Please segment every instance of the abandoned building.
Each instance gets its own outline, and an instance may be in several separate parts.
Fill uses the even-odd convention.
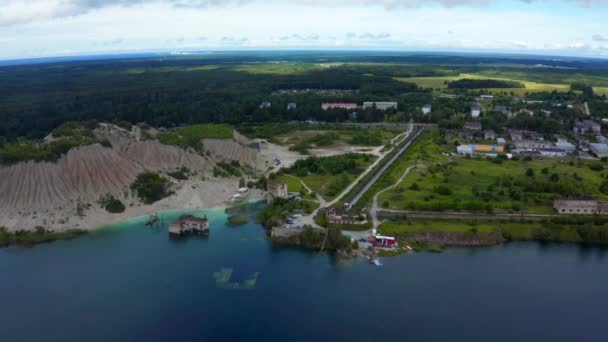
[[[558,214],[595,215],[603,215],[608,214],[608,201],[599,201],[595,200],[591,197],[582,197],[580,198],[574,198],[566,200],[555,200],[553,206]]]
[[[288,187],[286,183],[277,181],[270,180],[267,186],[267,190],[269,194],[272,198],[288,198],[289,194],[288,191]]]
[[[196,217],[192,215],[182,215],[176,220],[172,222],[169,226],[169,235],[175,237],[182,236],[188,234],[209,234],[209,225],[207,217],[201,218]]]

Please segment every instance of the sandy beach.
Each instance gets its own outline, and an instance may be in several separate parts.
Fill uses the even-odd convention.
[[[207,180],[192,179],[180,183],[174,194],[150,205],[144,205],[131,195],[119,199],[125,203],[126,209],[123,213],[111,214],[94,202],[90,206],[79,213],[76,207],[66,207],[62,209],[41,209],[28,211],[0,210],[0,226],[6,227],[10,230],[27,229],[32,229],[38,226],[46,227],[55,230],[62,230],[75,228],[90,230],[122,222],[137,217],[149,215],[160,212],[178,210],[189,210],[223,208],[230,206],[230,199],[237,189],[239,178],[215,178]],[[254,189],[250,193],[249,198],[263,198],[263,191]]]

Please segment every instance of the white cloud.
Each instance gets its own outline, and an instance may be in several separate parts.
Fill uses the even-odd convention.
[[[175,51],[218,49],[263,49],[267,48],[312,49],[338,48],[345,49],[433,50],[555,53],[585,55],[606,55],[599,32],[608,32],[608,13],[604,8],[591,11],[579,7],[565,11],[538,10],[539,5],[523,4],[517,0],[508,8],[453,6],[437,6],[437,4],[483,4],[487,1],[380,0],[376,2],[361,0],[293,0],[200,1],[180,0],[45,0],[0,0],[0,32],[0,59],[54,55],[68,52],[81,53],[170,50]],[[435,5],[421,6],[428,3]]]
[[[450,8],[484,6],[499,2],[499,0],[0,0],[0,26],[9,26],[26,24],[32,22],[57,18],[71,17],[81,15],[105,8],[118,7],[131,7],[143,5],[160,4],[181,9],[206,10],[211,8],[243,6],[251,4],[281,6],[290,5],[330,8],[342,8],[364,6],[382,7],[388,11],[400,8],[413,8],[430,7],[438,5]],[[608,0],[514,0],[522,4],[527,4],[535,2],[554,4],[565,3],[587,8],[608,6]]]
[[[601,42],[608,41],[608,36],[604,36],[599,34],[595,34],[592,36],[592,40],[595,41],[599,41]]]

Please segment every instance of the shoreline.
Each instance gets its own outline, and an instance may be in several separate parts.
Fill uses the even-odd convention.
[[[230,207],[229,201],[238,188],[239,178],[213,178],[208,180],[192,179],[182,182],[176,190],[174,194],[149,205],[142,204],[131,195],[118,197],[126,206],[125,211],[121,213],[110,213],[96,203],[89,203],[79,214],[77,206],[57,209],[49,207],[45,208],[33,208],[28,210],[8,209],[0,210],[0,227],[4,227],[11,232],[22,230],[34,231],[38,227],[58,232],[76,229],[90,231],[159,213],[175,211],[223,209]],[[252,189],[248,198],[263,198],[263,191],[258,189]]]
[[[13,231],[0,231],[0,248],[9,248],[13,247],[20,248],[30,248],[42,244],[64,240],[71,240],[85,235],[97,233],[107,230],[120,229],[127,225],[143,222],[147,219],[149,215],[139,215],[115,222],[99,226],[86,229],[75,228],[58,230],[48,229]],[[205,212],[213,221],[214,217],[211,214],[215,213],[228,216],[225,211],[232,207],[228,205],[221,205],[209,208],[192,208],[172,209],[156,212],[160,216],[162,221],[168,219],[172,220],[183,214],[196,214],[200,212]],[[259,198],[252,198],[236,204],[254,203],[264,200]]]

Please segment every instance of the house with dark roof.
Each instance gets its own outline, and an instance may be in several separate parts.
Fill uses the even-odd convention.
[[[481,131],[482,127],[480,122],[473,121],[465,123],[464,128],[468,130],[479,131]]]
[[[573,130],[574,133],[578,134],[599,133],[601,132],[601,125],[592,120],[582,120],[580,121],[576,121]]]
[[[496,137],[495,132],[491,129],[487,129],[483,131],[484,139],[489,140],[494,140]]]

